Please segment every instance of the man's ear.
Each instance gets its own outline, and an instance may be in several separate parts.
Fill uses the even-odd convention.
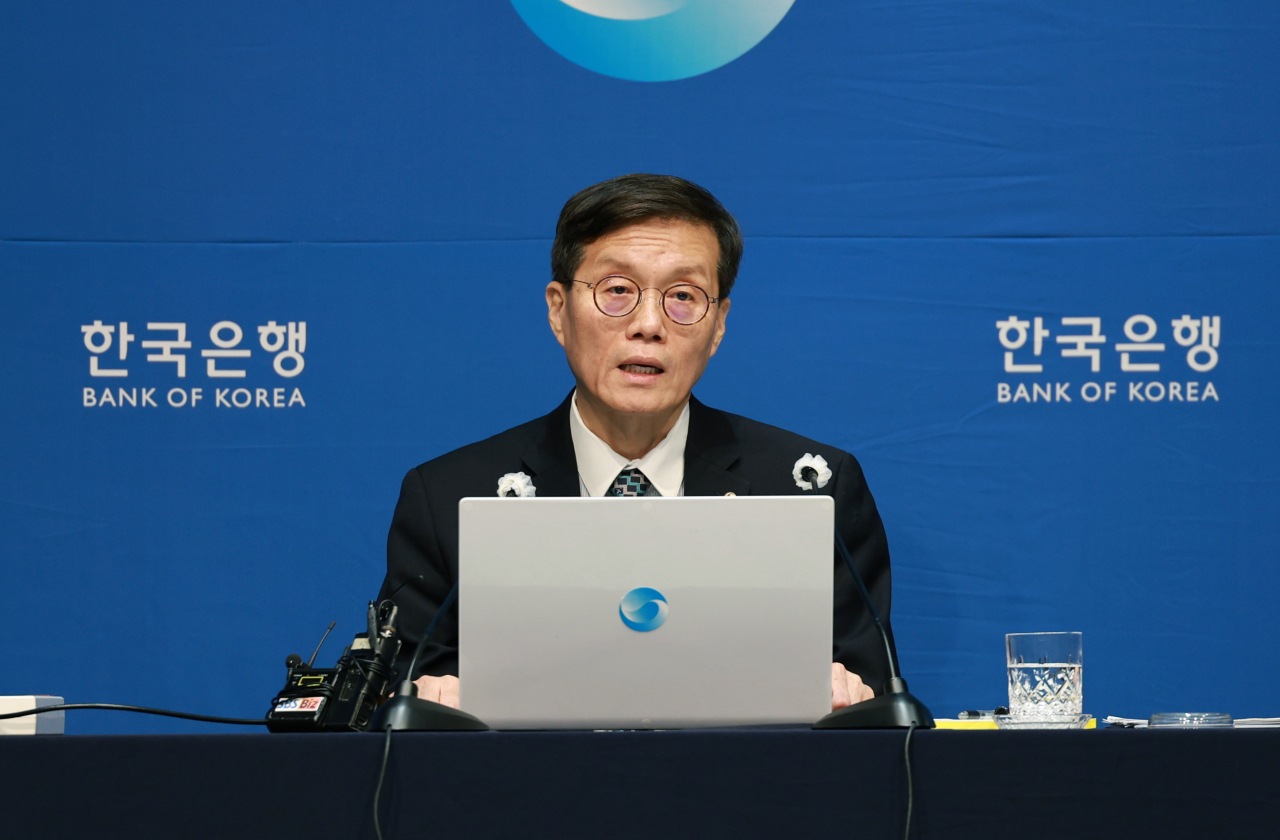
[[[717,306],[716,322],[712,342],[710,356],[714,356],[725,334],[727,317],[732,302],[726,298],[719,302]]]
[[[553,280],[546,287],[545,294],[548,310],[548,321],[554,335],[562,347],[565,345],[564,328],[564,322],[567,312],[568,302],[567,291],[561,282]]]

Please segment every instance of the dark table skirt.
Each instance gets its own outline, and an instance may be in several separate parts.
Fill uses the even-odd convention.
[[[381,809],[386,838],[771,838],[901,838],[907,800],[902,731],[704,730],[660,732],[407,733],[394,735]],[[913,837],[1043,840],[1050,838],[1280,838],[1280,731],[1098,731],[1074,732],[916,732],[911,746],[916,782]],[[380,734],[318,735],[189,735],[0,737],[0,835],[24,840],[40,838],[373,838],[371,804],[384,741]]]

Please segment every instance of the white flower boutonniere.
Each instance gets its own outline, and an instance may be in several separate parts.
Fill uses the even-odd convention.
[[[823,456],[806,453],[803,457],[797,460],[793,468],[793,477],[797,486],[806,491],[813,489],[811,482],[803,479],[802,470],[808,466],[817,471],[817,487],[820,489],[826,486],[833,475]]]
[[[530,477],[522,472],[504,474],[498,481],[497,496],[502,497],[508,497],[531,498],[536,496],[536,489]]]

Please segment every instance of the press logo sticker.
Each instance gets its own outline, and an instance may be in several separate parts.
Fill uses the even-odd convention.
[[[281,700],[275,707],[274,712],[285,712],[318,713],[322,706],[325,698],[321,697],[297,697]]]
[[[683,79],[712,71],[740,57],[763,40],[787,14],[795,0],[511,0],[518,14],[539,38],[564,58],[595,72],[627,80],[653,82]]]
[[[664,623],[668,614],[668,604],[666,598],[656,589],[642,587],[631,590],[623,596],[619,606],[619,611],[622,622],[631,629],[641,632],[648,632],[656,629]]]

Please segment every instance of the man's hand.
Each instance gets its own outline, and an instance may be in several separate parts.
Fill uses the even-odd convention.
[[[841,663],[832,663],[832,711],[873,698],[874,692],[864,684],[859,676],[846,670]],[[453,676],[436,677],[424,676],[415,681],[419,697],[454,708],[459,708],[459,680]]]
[[[425,676],[416,679],[415,684],[420,698],[442,704],[455,709],[459,709],[459,679],[455,676],[448,675],[443,677]]]
[[[869,687],[865,685],[859,675],[849,672],[841,663],[832,663],[832,711],[840,709],[872,698],[875,694]],[[455,681],[454,695],[456,699],[456,679]]]

